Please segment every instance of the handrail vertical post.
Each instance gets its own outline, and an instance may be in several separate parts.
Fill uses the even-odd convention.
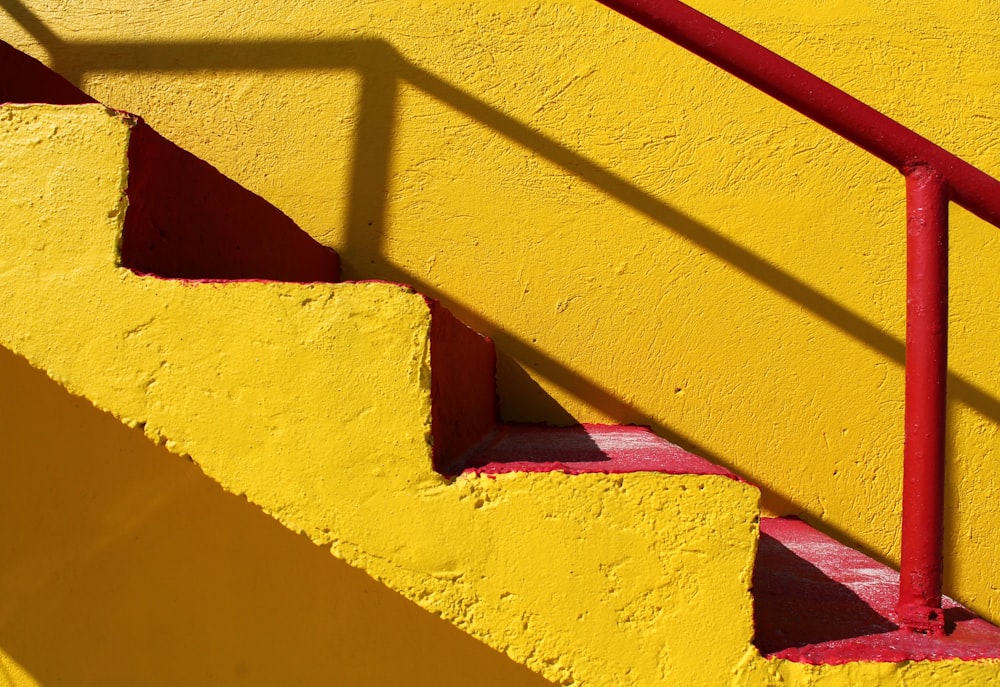
[[[913,631],[938,634],[945,632],[941,604],[947,351],[948,267],[948,184],[940,174],[926,165],[912,165],[904,169],[907,193],[907,277],[905,427],[902,514],[900,593],[898,608],[900,625]]]

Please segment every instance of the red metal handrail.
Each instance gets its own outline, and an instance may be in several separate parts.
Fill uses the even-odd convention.
[[[913,631],[943,633],[945,628],[941,604],[946,379],[947,363],[948,202],[952,200],[993,225],[1000,226],[1000,182],[932,142],[788,60],[677,0],[598,0],[605,5],[674,42],[791,107],[895,167],[907,178],[907,304],[905,422],[899,623]]]

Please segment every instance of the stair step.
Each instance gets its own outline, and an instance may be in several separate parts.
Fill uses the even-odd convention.
[[[466,457],[463,471],[478,474],[499,474],[513,472],[540,472],[559,471],[571,474],[596,473],[614,474],[646,471],[673,474],[722,475],[738,479],[732,472],[703,458],[690,453],[659,437],[646,427],[632,426],[589,424],[567,427],[551,427],[540,425],[507,424],[499,427]]]
[[[899,572],[821,533],[796,518],[763,518],[753,581],[756,646],[767,657],[803,663],[833,665],[859,661],[882,662],[1000,659],[1000,630],[948,597],[943,600],[948,635],[937,636],[901,630],[894,622]]]
[[[465,454],[495,428],[493,345],[410,288],[386,283],[304,283],[169,279],[179,272],[140,277],[122,263],[124,193],[135,121],[98,105],[11,105],[0,116],[4,192],[0,194],[3,239],[0,244],[0,345],[24,357],[66,388],[194,462],[227,491],[243,496],[290,529],[555,683],[583,685],[724,684],[745,656],[753,633],[749,589],[757,532],[758,490],[725,474],[662,474],[638,451],[630,474],[568,474],[560,469],[514,474],[465,474],[449,480],[434,470]],[[685,455],[644,429],[593,431],[590,463],[604,464],[653,444],[663,454]],[[707,618],[717,625],[709,637],[689,631]],[[700,675],[690,681],[685,656],[698,658]],[[545,455],[564,465],[575,458],[562,449]],[[548,561],[557,575],[539,575],[539,560]]]
[[[27,174],[6,174],[2,200],[5,231],[0,273],[8,299],[0,311],[0,344],[30,359],[56,380],[196,463],[230,492],[243,495],[291,529],[551,680],[565,684],[728,684],[735,671],[771,670],[749,644],[752,633],[749,586],[757,535],[758,491],[728,471],[659,438],[646,428],[603,425],[552,428],[529,425],[494,425],[493,345],[408,287],[381,283],[314,284],[186,281],[137,275],[123,266],[165,277],[193,277],[178,270],[192,254],[176,253],[178,263],[119,262],[128,217],[122,217],[123,165],[138,123],[93,104],[66,108],[14,106],[4,126],[5,164],[16,170],[59,170],[60,195],[40,192]],[[851,550],[813,533],[799,533],[794,521],[766,522],[758,563],[758,646],[772,658],[826,663],[932,657],[984,658],[1000,643],[998,631],[954,604],[948,610],[957,630],[943,643],[963,641],[963,653],[927,649],[863,654],[873,635],[892,636],[891,611],[851,589],[891,585],[891,576]],[[871,611],[861,629],[840,610],[844,600],[819,603],[818,579],[837,585],[837,570],[869,575],[839,584]],[[183,238],[166,230],[184,223],[166,205],[149,204],[140,241]],[[238,265],[214,263],[239,279],[273,277],[253,255]],[[817,617],[834,611],[836,632],[810,632],[802,616]],[[335,279],[336,260],[322,247],[311,246],[317,269]],[[440,477],[454,457],[461,455],[457,480]],[[556,567],[557,576],[537,575],[541,558]],[[821,645],[855,640],[857,653]],[[164,258],[164,246],[148,250],[149,260]],[[790,570],[804,580],[794,595]],[[708,620],[712,633],[691,632]],[[781,568],[783,551],[795,560]],[[308,282],[312,274],[284,275]],[[277,231],[288,225],[275,214]]]

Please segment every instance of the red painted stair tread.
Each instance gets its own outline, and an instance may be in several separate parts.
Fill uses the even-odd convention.
[[[561,471],[571,474],[592,473],[622,473],[646,471],[673,474],[694,474],[735,476],[727,470],[662,439],[645,427],[586,424],[561,428],[535,425],[502,425],[465,459],[465,471],[480,474]]]
[[[956,659],[968,660],[1000,658],[1000,630],[947,597],[944,602],[947,636],[936,636],[914,633],[900,628],[894,623],[899,579],[898,572],[792,518],[762,518],[761,535],[753,581],[754,610],[756,630],[755,644],[764,656],[812,664],[840,664],[857,661],[889,662]]]

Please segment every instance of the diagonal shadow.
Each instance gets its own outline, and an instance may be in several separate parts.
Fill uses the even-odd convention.
[[[6,386],[0,400],[0,554],[0,683],[4,683],[4,654],[45,687],[73,687],[80,684],[211,687],[240,684],[250,687],[347,685],[369,687],[404,684],[551,687],[550,682],[439,617],[423,609],[284,526],[238,495],[228,493],[193,465],[67,391],[22,359],[0,346],[0,375]]]

